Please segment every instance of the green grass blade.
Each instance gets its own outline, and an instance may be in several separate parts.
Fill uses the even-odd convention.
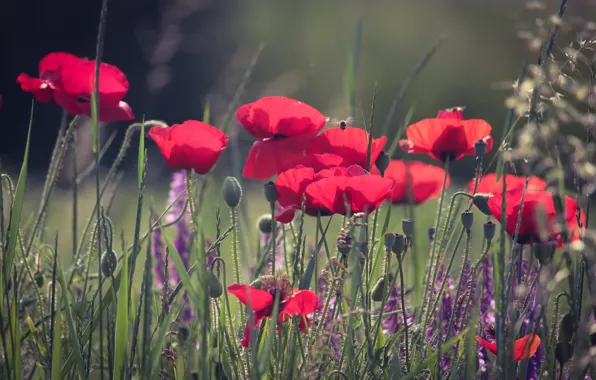
[[[51,371],[51,380],[61,380],[61,362],[62,340],[62,317],[61,312],[59,307],[55,314],[55,318],[54,329],[52,332],[52,353],[51,364],[52,362]],[[58,301],[57,305],[60,305],[60,301]]]
[[[138,159],[138,184],[139,190],[142,186],[144,177],[145,150],[145,124],[143,119],[141,127],[139,144]]]
[[[68,327],[70,340],[72,345],[79,372],[79,376],[85,377],[86,373],[86,366],[83,357],[83,353],[77,335],[77,330],[72,310],[71,303],[68,299],[68,295],[69,293],[60,261],[59,256],[56,256],[57,261],[57,270],[58,280],[61,286],[61,291],[67,318],[67,325]]]
[[[21,342],[19,323],[17,315],[17,305],[16,300],[17,299],[13,298],[11,304],[11,315],[10,319],[11,339],[8,351],[9,351],[7,356],[8,358],[9,365],[13,367],[13,375],[15,380],[21,380],[21,349],[20,340]]]
[[[6,245],[6,249],[4,253],[4,274],[7,279],[11,271],[15,256],[17,244],[17,239],[22,213],[22,209],[24,202],[25,188],[27,179],[28,163],[33,114],[33,104],[31,110],[31,116],[27,136],[25,151],[21,168],[15,192],[14,200],[12,204],[10,222],[9,220],[8,235]]]
[[[116,324],[115,333],[115,352],[114,350],[115,359],[114,372],[113,377],[117,380],[122,379],[124,374],[124,365],[126,361],[129,323],[129,314],[128,291],[129,286],[128,269],[128,261],[125,250],[124,254],[123,265],[121,272],[122,274],[121,281],[121,285],[118,290],[117,299]]]

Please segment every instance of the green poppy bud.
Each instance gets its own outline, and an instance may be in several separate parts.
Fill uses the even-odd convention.
[[[575,319],[574,315],[570,313],[566,313],[561,319],[559,324],[558,333],[559,331],[558,338],[558,342],[568,343],[571,342],[572,338],[575,328]]]
[[[533,253],[541,265],[545,265],[549,263],[552,259],[556,250],[556,244],[548,243],[537,243],[533,245]]]
[[[406,237],[410,237],[413,235],[414,231],[414,222],[410,219],[404,219],[402,222],[402,229]]]
[[[386,233],[384,236],[384,243],[386,250],[391,250],[396,238],[396,235],[393,233]]]
[[[233,177],[228,177],[223,181],[222,192],[223,198],[227,205],[231,208],[236,208],[240,202],[242,197],[242,189],[237,179]]]
[[[395,234],[395,239],[394,243],[392,247],[392,252],[398,255],[402,254],[405,249],[405,239],[404,235],[399,234]]]
[[[376,302],[382,302],[386,294],[388,287],[386,284],[385,277],[383,276],[377,281],[373,288],[371,292],[371,299]],[[393,282],[393,274],[389,273],[389,274],[387,279],[390,287]]]
[[[34,280],[38,288],[40,288],[42,287],[44,283],[44,279],[43,275],[40,271],[36,271],[34,274]]]
[[[487,143],[483,140],[479,140],[474,143],[474,148],[476,156],[477,157],[483,157],[486,152],[487,147]]]
[[[461,213],[461,221],[464,228],[468,233],[471,229],[473,224],[474,219],[474,215],[472,211],[467,210]]]
[[[496,224],[490,221],[486,221],[484,224],[484,238],[489,242],[493,240],[496,230]]]
[[[383,175],[384,177],[385,172],[389,165],[391,160],[389,156],[383,151],[381,151],[379,155],[375,161],[375,165],[380,172],[382,177]]]
[[[573,347],[570,343],[566,342],[560,342],[556,344],[555,351],[555,357],[558,362],[559,362],[561,367],[570,360],[573,355]]]
[[[115,270],[117,266],[117,259],[116,255],[113,251],[109,250],[104,253],[101,258],[101,268],[102,274],[106,277],[111,277]]]
[[[271,204],[274,204],[277,200],[279,196],[279,194],[273,182],[269,181],[264,186],[264,192],[266,200]]]
[[[488,206],[488,202],[489,200],[492,196],[492,194],[488,194],[478,193],[473,196],[473,202],[476,207],[483,213],[488,216],[491,216],[492,214],[489,207]]]
[[[273,226],[273,222],[271,214],[265,214],[260,217],[259,218],[257,222],[258,229],[259,229],[261,233],[266,234],[270,234],[272,231]]]
[[[223,288],[219,280],[216,275],[212,272],[209,272],[209,283],[210,297],[213,298],[219,298],[223,293]]]

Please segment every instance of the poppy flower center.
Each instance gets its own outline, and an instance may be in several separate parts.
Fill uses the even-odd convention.
[[[455,160],[455,153],[453,152],[442,152],[441,154],[441,158],[442,162],[451,161]]]
[[[276,134],[271,137],[271,140],[280,140],[288,137],[288,136],[281,134]]]
[[[293,289],[289,280],[286,274],[283,274],[278,278],[270,275],[262,276],[260,280],[261,289],[270,293],[274,298],[278,293],[280,296],[280,302],[283,302],[289,298],[293,293]]]

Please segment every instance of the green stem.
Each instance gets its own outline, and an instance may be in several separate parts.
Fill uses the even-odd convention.
[[[272,276],[275,276],[275,269],[277,252],[276,239],[276,235],[277,231],[276,231],[275,208],[275,203],[271,201],[270,205],[271,215],[272,230],[271,241],[271,272]]]
[[[409,373],[410,371],[409,345],[409,338],[407,318],[406,312],[405,301],[405,287],[403,269],[403,255],[398,261],[399,265],[400,285],[400,294],[402,310],[402,314],[404,323],[405,346],[406,366]]]

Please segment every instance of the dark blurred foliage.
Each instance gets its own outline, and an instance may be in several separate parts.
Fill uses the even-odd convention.
[[[172,123],[201,117],[205,97],[235,47],[232,37],[235,23],[229,10],[236,0],[112,0],[109,4],[103,61],[116,65],[126,74],[130,83],[130,90],[125,100],[131,105],[138,120],[156,118]],[[32,76],[38,75],[38,62],[45,54],[55,51],[63,51],[94,59],[101,4],[101,0],[82,1],[70,0],[2,0],[0,4],[0,93],[4,99],[0,112],[0,158],[5,166],[18,166],[22,157],[31,104],[31,95],[21,91],[16,82],[19,73],[25,72]],[[46,170],[61,117],[61,109],[53,105],[37,103],[35,107],[30,166],[34,172]],[[126,127],[114,123],[109,129]]]

